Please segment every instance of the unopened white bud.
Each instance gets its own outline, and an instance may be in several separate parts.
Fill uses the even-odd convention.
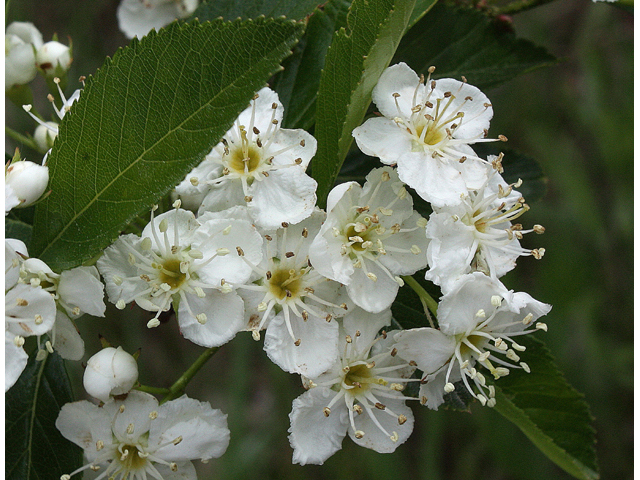
[[[128,353],[121,348],[107,347],[98,352],[88,360],[83,379],[84,388],[90,395],[105,402],[109,399],[110,395],[117,395],[129,392],[138,379],[138,368],[137,363],[133,356]]]
[[[44,166],[28,161],[19,161],[13,163],[6,168],[5,173],[5,189],[10,189],[20,202],[18,206],[25,207],[31,205],[40,198],[45,191],[49,180],[48,167]]]
[[[39,149],[44,152],[50,149],[53,145],[55,139],[57,135],[58,124],[54,122],[46,122],[46,126],[41,124],[36,127],[33,137],[36,144]]]
[[[61,75],[68,71],[72,61],[71,55],[69,47],[56,41],[51,41],[44,44],[37,50],[36,59],[37,67],[43,72],[45,76],[51,77]]]

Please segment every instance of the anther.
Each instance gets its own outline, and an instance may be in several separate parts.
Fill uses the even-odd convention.
[[[498,139],[503,142],[507,142],[508,140],[506,136],[502,135],[498,135]]]
[[[374,404],[375,408],[376,408],[380,410],[385,410],[386,408],[387,407],[383,404],[379,402],[377,402]]]
[[[354,433],[354,436],[358,439],[360,439],[364,437],[364,432],[360,430],[356,430]]]
[[[323,410],[323,412],[325,416],[325,417],[329,417],[331,412],[330,408],[329,407],[325,407]]]
[[[296,255],[295,254],[295,253],[290,251],[288,252],[286,252],[285,255],[286,258],[290,258]]]
[[[548,331],[548,329],[547,324],[542,322],[537,322],[535,328],[538,330],[542,330],[546,332]]]
[[[294,343],[294,344],[296,347],[300,345],[301,343],[301,339],[297,339]]]
[[[237,245],[236,250],[239,256],[244,256],[244,252],[243,250],[239,245],[238,247]]]

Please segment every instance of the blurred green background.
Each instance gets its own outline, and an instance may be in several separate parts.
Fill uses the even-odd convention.
[[[544,338],[570,383],[584,394],[595,418],[598,456],[603,479],[631,479],[633,466],[633,316],[632,301],[633,166],[633,14],[614,5],[583,0],[559,0],[512,17],[516,34],[543,46],[562,60],[557,66],[528,73],[499,88],[485,92],[494,105],[493,135],[504,134],[509,138],[509,146],[538,160],[548,177],[548,193],[522,220],[525,225],[538,223],[547,227],[545,236],[525,239],[525,246],[547,248],[543,261],[521,258],[517,269],[502,279],[508,288],[529,292],[534,298],[553,305]],[[412,437],[393,454],[383,455],[357,447],[347,438],[341,449],[322,466],[292,466],[287,431],[292,400],[303,391],[299,379],[273,366],[249,335],[241,335],[223,347],[186,388],[188,394],[227,412],[232,436],[226,455],[205,465],[198,465],[201,479],[375,479],[404,478],[432,480],[457,479],[562,479],[571,478],[543,456],[519,430],[490,409],[473,405],[471,414],[429,410],[415,405],[416,425]],[[79,85],[73,79],[93,73],[108,55],[129,42],[118,30],[115,15],[118,0],[71,1],[23,0],[11,2],[6,21],[33,21],[48,41],[55,31],[65,44],[67,35],[73,40],[74,60],[67,94]],[[141,383],[168,387],[203,350],[180,337],[175,320],[149,331],[145,326],[147,313],[139,310],[120,312],[110,307],[107,319],[82,319],[78,322],[87,346],[85,360],[99,349],[98,332],[131,352],[140,348]],[[7,124],[24,133],[33,131],[34,124],[22,111],[7,103]],[[82,366],[77,362],[69,367],[78,399],[84,396],[81,384]],[[36,82],[36,104],[41,112],[48,112],[44,82]],[[7,141],[6,151],[11,154],[16,145]],[[29,150],[22,156],[37,161]]]

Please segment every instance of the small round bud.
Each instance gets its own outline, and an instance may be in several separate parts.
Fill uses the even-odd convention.
[[[45,123],[53,128],[47,128],[47,126],[43,125],[38,125],[35,130],[33,137],[36,144],[39,149],[44,152],[50,149],[53,145],[53,143],[57,135],[56,131],[51,129],[58,129],[58,124],[54,122],[47,122]]]
[[[51,41],[46,43],[39,48],[36,54],[36,62],[39,69],[48,77],[58,76],[68,71],[72,61],[71,55],[69,47],[55,41]]]
[[[46,189],[49,182],[48,167],[44,166],[28,161],[19,161],[13,163],[6,168],[5,179],[5,188],[10,188],[20,202],[20,206],[25,207],[31,205],[40,198]]]
[[[98,352],[88,360],[83,379],[85,390],[92,396],[105,402],[109,399],[110,395],[117,395],[129,392],[138,379],[138,367],[136,361],[133,356],[126,352],[121,347],[115,348],[111,347],[107,347]]]

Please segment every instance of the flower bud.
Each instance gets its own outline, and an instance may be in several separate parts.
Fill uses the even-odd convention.
[[[5,171],[5,189],[10,190],[18,199],[22,207],[31,205],[41,197],[48,185],[48,167],[36,164],[29,161],[17,161],[9,165]]]
[[[108,401],[111,395],[119,395],[129,392],[138,379],[138,368],[137,363],[133,356],[123,350],[121,346],[117,348],[107,347],[98,352],[89,359],[84,373],[83,382],[85,390],[92,396],[104,402]]]
[[[36,144],[39,150],[44,153],[51,148],[56,137],[57,133],[43,124],[37,126],[36,128],[33,137]],[[56,129],[58,128],[58,124],[54,122],[46,122],[46,124]]]
[[[36,51],[36,62],[38,67],[47,77],[60,76],[68,71],[72,61],[70,48],[56,41],[51,41],[46,43]]]
[[[32,44],[37,51],[43,44],[43,36],[33,23],[29,22],[13,22],[5,29],[5,34],[10,35],[14,35],[20,38],[23,42]]]
[[[29,43],[25,43],[21,38],[16,35],[10,34],[5,34],[5,91],[16,85],[25,85],[32,81],[35,77],[37,72],[36,67],[36,60],[33,46]]]

